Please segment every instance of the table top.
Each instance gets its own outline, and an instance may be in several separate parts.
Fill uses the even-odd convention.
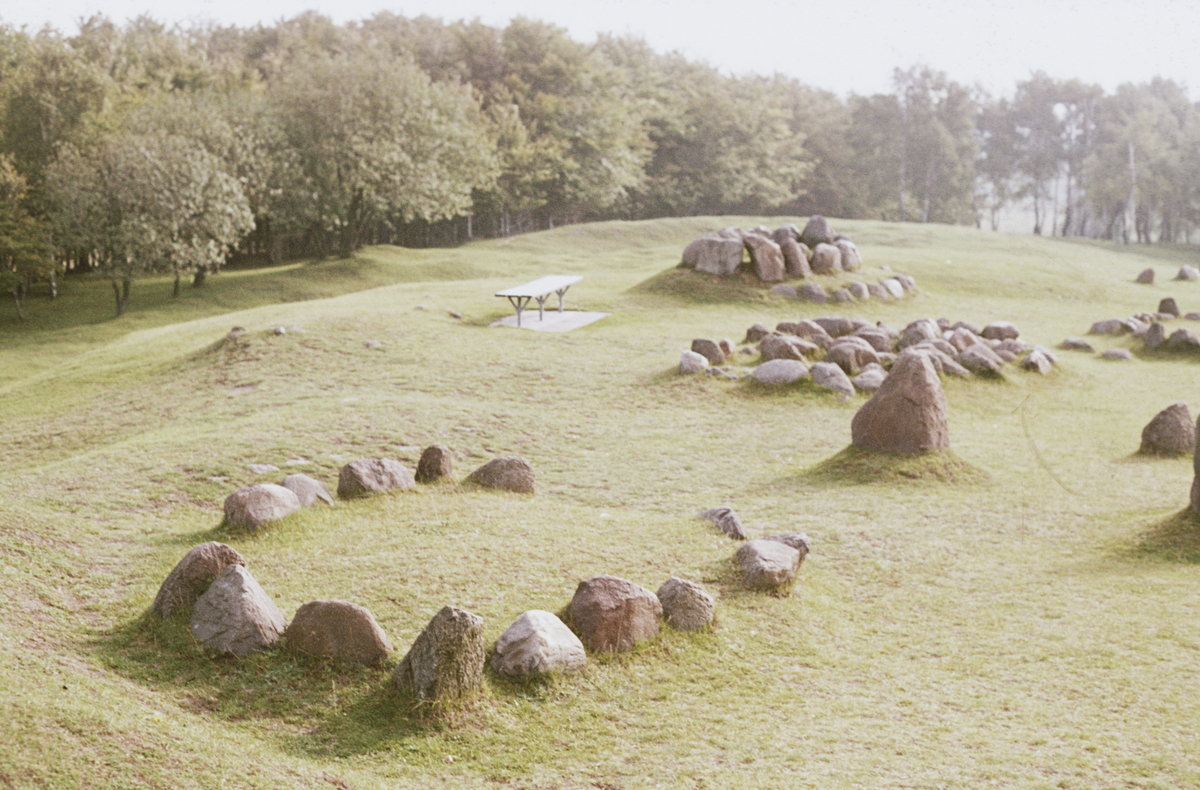
[[[563,289],[582,280],[583,276],[567,275],[551,275],[517,286],[497,292],[494,296],[518,296],[537,297]]]

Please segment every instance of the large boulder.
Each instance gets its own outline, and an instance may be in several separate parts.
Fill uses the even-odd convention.
[[[300,509],[301,504],[296,494],[287,488],[273,484],[257,484],[239,489],[228,496],[224,502],[224,511],[225,521],[228,525],[256,530],[269,522],[281,519]]]
[[[839,249],[841,256],[841,265],[843,270],[849,272],[857,271],[861,268],[862,262],[861,255],[858,249],[854,243],[848,239],[840,239],[835,242],[835,246]]]
[[[391,459],[364,459],[345,464],[340,471],[337,492],[338,498],[345,498],[383,492],[394,489],[409,489],[415,486],[413,473],[397,460]]]
[[[757,539],[744,544],[735,555],[734,559],[742,571],[744,584],[751,589],[773,592],[784,592],[793,584],[802,557],[798,550],[780,541]]]
[[[586,666],[587,658],[583,643],[557,616],[547,611],[531,610],[520,615],[499,637],[490,665],[499,674],[506,677],[525,678],[557,672],[574,672]]]
[[[782,247],[785,241],[799,242],[801,232],[794,223],[786,223],[778,228],[773,232],[772,237],[775,243]]]
[[[838,364],[830,362],[820,362],[813,365],[810,370],[814,383],[819,386],[829,389],[844,396],[851,396],[855,394],[854,386],[847,375]]]
[[[754,233],[745,235],[744,244],[750,255],[752,264],[756,274],[761,281],[771,283],[783,281],[786,273],[785,260],[780,247],[768,238]]]
[[[1172,350],[1183,350],[1200,348],[1200,340],[1192,330],[1185,328],[1179,328],[1173,332],[1167,339],[1165,343],[1166,348]]]
[[[709,235],[695,241],[685,249],[684,264],[699,272],[723,276],[732,275],[743,261],[743,244],[741,238],[729,238],[717,235]]]
[[[661,604],[665,622],[677,629],[690,631],[704,628],[712,622],[715,606],[713,597],[698,584],[672,576],[659,589],[656,594]]]
[[[1197,432],[1186,403],[1180,402],[1168,407],[1157,414],[1144,428],[1142,432],[1139,452],[1146,454],[1177,455],[1192,454],[1196,448]]]
[[[401,693],[410,694],[423,701],[450,700],[466,695],[481,686],[485,659],[485,649],[482,631],[483,620],[477,615],[449,604],[442,608],[424,628],[393,673],[393,680]]]
[[[841,252],[835,245],[822,243],[813,248],[813,254],[810,264],[811,269],[814,274],[832,274],[842,271]]]
[[[535,494],[535,481],[533,469],[529,463],[520,457],[498,457],[488,462],[474,471],[466,478],[466,482],[490,488],[525,494]]]
[[[281,483],[283,487],[291,491],[296,495],[301,507],[308,507],[320,501],[332,506],[334,502],[326,487],[321,482],[301,473],[295,473],[286,476]]]
[[[654,593],[630,581],[609,575],[599,575],[580,582],[567,610],[568,620],[588,650],[595,653],[630,651],[637,643],[657,636],[663,607]]]
[[[195,602],[209,587],[213,581],[229,565],[246,565],[243,557],[233,547],[217,542],[207,542],[194,547],[186,553],[164,580],[151,606],[151,612],[165,619],[169,618],[176,612],[190,612]]]
[[[784,239],[779,245],[784,258],[786,273],[794,277],[807,277],[813,275],[809,264],[807,248],[792,239]]]
[[[826,218],[820,215],[812,215],[801,233],[799,241],[811,249],[822,243],[831,244],[834,240],[834,234]]]
[[[318,600],[303,604],[294,615],[284,634],[287,648],[300,653],[341,662],[377,666],[383,663],[392,649],[392,644],[369,610],[356,604],[338,600]]]
[[[711,522],[726,535],[734,539],[745,540],[747,536],[738,516],[731,508],[723,506],[710,508],[700,513],[700,517]]]
[[[286,622],[276,606],[250,573],[242,565],[232,564],[226,567],[194,604],[190,620],[191,633],[206,647],[218,653],[242,656],[275,645],[284,633]]]
[[[693,340],[691,344],[690,350],[703,356],[707,359],[710,365],[715,366],[724,364],[726,355],[717,342],[707,339],[698,338]]]
[[[897,358],[887,378],[869,401],[860,408],[852,420],[852,443],[859,448],[911,454],[949,448],[949,438],[945,396],[936,370],[927,353],[905,351]]]
[[[792,359],[771,359],[755,368],[751,374],[759,383],[770,386],[784,385],[793,383],[807,376],[809,372],[808,367],[803,361]]]
[[[446,446],[435,444],[424,449],[419,460],[414,478],[416,482],[423,484],[433,483],[451,476],[453,467],[451,451]]]

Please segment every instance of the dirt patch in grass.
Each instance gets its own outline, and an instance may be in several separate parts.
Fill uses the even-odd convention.
[[[802,472],[801,476],[807,481],[815,483],[851,485],[889,484],[910,481],[963,484],[980,484],[989,482],[991,477],[988,472],[963,460],[950,450],[912,454],[896,453],[863,449],[851,445],[835,455]]]

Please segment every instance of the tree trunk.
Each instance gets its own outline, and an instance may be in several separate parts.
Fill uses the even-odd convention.
[[[1136,189],[1137,185],[1136,178],[1135,155],[1133,140],[1128,141],[1128,151],[1131,185],[1126,211],[1127,215],[1126,226],[1125,243],[1129,244],[1129,235],[1128,228],[1133,227],[1135,236],[1137,233],[1137,210]]]
[[[58,295],[58,290],[56,276],[56,268],[52,267],[50,271],[50,291],[52,300],[57,299]]]
[[[207,274],[207,269],[201,266],[195,273],[193,279],[193,287],[196,288],[202,287],[205,285]]]
[[[24,297],[20,293],[20,288],[14,287],[11,291],[13,295],[16,307],[16,310],[19,320],[24,321],[25,319],[23,308]]]
[[[129,279],[124,279],[125,289],[124,299],[122,295],[121,284],[115,276],[111,281],[114,293],[116,305],[116,315],[119,317],[125,313],[129,290]]]
[[[180,292],[181,273],[177,268],[174,273],[174,285],[173,290],[172,297],[175,298],[179,297]]]

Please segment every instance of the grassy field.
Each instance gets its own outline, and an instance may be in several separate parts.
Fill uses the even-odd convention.
[[[945,381],[957,475],[875,467],[845,450],[861,395],[843,402],[809,385],[782,390],[674,372],[693,337],[740,339],[751,324],[843,313],[900,326],[920,317],[1016,322],[1026,340],[1051,346],[1101,320],[1151,310],[1168,294],[1186,311],[1200,311],[1200,283],[1171,281],[1180,264],[1200,259],[1196,249],[1137,249],[926,226],[836,221],[861,247],[867,279],[893,270],[915,275],[920,292],[900,302],[817,307],[744,286],[725,290],[673,268],[685,243],[699,233],[756,217],[583,225],[447,250],[364,249],[356,258],[223,273],[172,301],[168,280],[136,282],[128,316],[114,320],[108,282],[68,278],[58,303],[30,298],[28,323],[0,315],[0,574],[0,787],[103,788],[939,788],[1179,788],[1200,786],[1200,524],[1185,516],[1192,461],[1137,456],[1141,427],[1177,400],[1200,410],[1200,360],[1141,354],[1124,364],[1066,351],[1049,377],[1013,370],[1002,380]],[[181,624],[144,616],[162,579],[191,546],[209,539],[232,544],[287,618],[305,601],[338,597],[369,607],[394,643],[393,666],[439,607],[452,602],[481,615],[490,642],[526,609],[561,610],[582,578],[610,572],[654,590],[671,575],[702,582],[717,598],[716,626],[693,636],[669,630],[631,654],[593,661],[582,674],[520,685],[489,675],[480,694],[445,711],[412,710],[392,690],[389,670],[345,669],[275,651],[236,661],[205,656]],[[483,492],[451,483],[308,510],[252,536],[220,528],[222,499],[238,487],[300,470],[334,487],[339,466],[355,458],[392,456],[414,467],[421,447],[437,442],[453,449],[458,480],[494,455],[523,455],[538,474],[535,497]],[[711,505],[732,505],[753,537],[800,529],[814,542],[792,595],[780,598],[741,591],[729,561],[737,546],[695,515]],[[612,315],[564,335],[487,327],[509,307],[492,292],[550,272],[586,275],[568,294],[568,306]],[[1158,285],[1132,282],[1146,265],[1158,268]],[[285,471],[256,477],[250,463],[272,463]],[[1099,338],[1098,350],[1132,341]]]

